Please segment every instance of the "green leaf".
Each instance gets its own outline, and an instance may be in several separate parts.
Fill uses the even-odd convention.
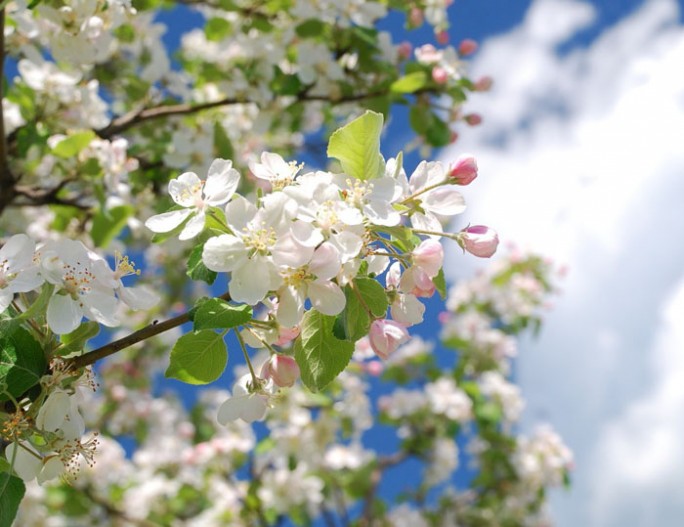
[[[413,93],[425,87],[427,80],[427,74],[423,71],[415,71],[417,72],[410,73],[398,79],[391,85],[390,90],[394,93]]]
[[[209,329],[230,329],[244,324],[251,320],[253,315],[251,306],[245,304],[239,305],[233,305],[219,298],[213,298],[202,303],[198,308],[194,316],[194,330]]]
[[[422,135],[427,131],[431,124],[432,114],[422,106],[418,105],[411,107],[409,111],[409,122],[412,128],[417,134]]]
[[[354,349],[354,344],[350,342],[336,338],[333,333],[333,327],[336,317],[324,315],[311,308],[304,316],[300,326],[301,330],[300,336],[295,343],[295,358],[300,368],[302,381],[311,391],[318,391],[325,387],[345,369],[351,359]]]
[[[217,276],[217,273],[208,269],[203,263],[202,259],[203,245],[197,245],[192,251],[189,257],[187,265],[187,276],[193,280],[199,281],[203,281],[210,285],[214,282]]]
[[[327,155],[339,160],[345,173],[357,179],[366,180],[378,177],[384,170],[384,163],[380,151],[380,137],[384,120],[382,114],[366,111],[363,115],[334,132],[330,138]]]
[[[203,330],[187,334],[178,339],[170,354],[170,364],[165,373],[166,378],[173,378],[189,384],[200,385],[212,382],[219,378],[227,364],[227,348],[222,335],[211,330]]]
[[[24,496],[26,490],[24,483],[21,479],[6,472],[0,472],[0,527],[11,527],[16,516],[19,505]]]
[[[77,155],[90,144],[92,140],[96,138],[96,134],[91,130],[85,131],[73,134],[61,141],[52,149],[52,153],[59,157],[66,158],[70,158]]]
[[[14,397],[18,398],[27,390],[38,383],[41,377],[45,372],[47,367],[42,347],[27,330],[20,327],[15,329],[11,335],[6,335],[0,338],[0,384],[4,384],[5,390]],[[0,393],[0,402],[8,399],[6,394]]]
[[[232,28],[230,22],[223,18],[212,18],[207,21],[204,29],[206,37],[208,41],[221,41],[231,34]]]
[[[447,295],[447,289],[443,267],[438,273],[432,280],[434,285],[442,300],[445,300]]]
[[[380,283],[373,279],[369,278],[358,278],[353,281],[356,288],[356,292],[361,296],[362,303],[369,309],[373,316],[378,317],[385,317],[388,306],[388,301],[387,294],[384,287]]]
[[[70,333],[61,335],[60,338],[61,346],[58,351],[60,355],[67,355],[73,352],[82,351],[85,347],[87,341],[99,334],[100,326],[97,322],[91,321],[83,323],[76,329]]]
[[[366,309],[362,304],[360,299],[360,295],[352,289],[351,285],[347,285],[344,290],[346,299],[344,311],[337,316],[333,329],[333,334],[340,339],[355,342],[361,338],[368,334],[371,322],[370,317]]]
[[[425,136],[428,142],[433,146],[438,147],[448,145],[451,141],[451,130],[447,123],[437,117],[438,116],[433,115],[430,122],[430,125],[425,132]]]
[[[127,205],[121,205],[108,209],[100,209],[93,219],[91,233],[94,242],[97,247],[106,247],[121,231],[125,227],[127,220],[135,211],[134,207]]]
[[[306,20],[298,25],[295,29],[298,36],[305,38],[314,37],[318,36],[322,34],[326,26],[326,24],[320,20],[315,18],[311,18]]]
[[[234,159],[234,148],[223,126],[218,122],[214,122],[214,134],[213,138],[214,144],[214,153],[216,157],[226,159]]]

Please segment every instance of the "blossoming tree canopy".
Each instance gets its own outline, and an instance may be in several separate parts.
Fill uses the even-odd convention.
[[[545,488],[566,481],[571,455],[550,429],[520,441],[510,432],[523,407],[519,392],[507,379],[516,334],[539,321],[535,311],[550,290],[551,265],[536,257],[514,257],[472,290],[451,292],[443,319],[445,344],[459,349],[454,367],[438,368],[428,344],[410,334],[426,315],[425,300],[437,294],[446,299],[442,237],[475,256],[489,259],[497,249],[499,238],[492,228],[476,224],[451,233],[447,222],[466,210],[462,189],[479,175],[475,158],[467,153],[448,164],[425,160],[408,167],[401,152],[386,159],[380,149],[384,122],[395,104],[405,105],[415,137],[407,147],[425,154],[456,139],[450,124],[478,125],[482,118],[462,111],[468,93],[488,89],[488,77],[473,83],[466,75],[464,58],[477,48],[467,39],[457,49],[448,44],[446,1],[191,0],[174,9],[198,22],[181,36],[179,49],[169,50],[159,12],[169,4],[155,0],[13,1],[0,5],[0,55],[4,63],[0,133],[0,525],[40,525],[58,514],[66,524],[215,525],[278,525],[286,518],[299,525],[336,516],[344,523],[356,506],[358,525],[397,524],[404,517],[416,525],[472,524],[493,516],[504,523],[525,525],[542,518]],[[411,497],[421,510],[394,504],[376,492],[386,470],[414,458],[425,465],[424,477]],[[469,452],[482,471],[466,493],[444,490],[441,502],[428,511],[424,493],[449,481],[458,466],[457,438],[470,438]],[[394,42],[392,34],[376,28],[393,10],[404,14],[408,29],[430,23],[440,47]],[[203,391],[194,410],[153,390],[159,372],[178,382],[219,387]],[[377,418],[394,429],[397,449],[386,458],[365,446],[363,436]],[[373,405],[368,376],[381,376],[397,388]],[[234,380],[230,394],[220,380],[230,359]],[[315,169],[292,158],[313,161],[322,144],[327,155]],[[136,447],[126,455],[116,438],[134,436]],[[263,420],[269,434],[259,438],[248,425]]]

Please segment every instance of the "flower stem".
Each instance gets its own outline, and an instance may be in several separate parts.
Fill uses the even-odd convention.
[[[239,331],[236,330],[235,332],[240,345],[247,364],[252,378],[253,386],[255,389],[259,385],[259,381],[255,373],[248,353],[242,336]]]

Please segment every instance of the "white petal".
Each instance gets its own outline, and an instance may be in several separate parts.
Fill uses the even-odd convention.
[[[356,257],[362,248],[363,246],[363,241],[361,237],[354,233],[349,231],[344,231],[330,238],[330,242],[334,244],[338,248],[342,262],[344,263]]]
[[[245,198],[237,194],[234,199],[226,206],[225,210],[227,223],[235,232],[239,232],[246,228],[248,224],[257,213],[257,209],[255,205]]]
[[[199,199],[201,201],[201,195],[202,183],[199,177],[194,172],[187,172],[182,174],[176,179],[170,180],[168,187],[169,194],[176,204],[186,207],[194,207]]]
[[[294,221],[290,227],[293,237],[302,245],[308,247],[317,247],[324,239],[323,235],[319,230],[309,223],[302,221]]]
[[[10,465],[14,459],[13,467],[18,476],[23,480],[28,482],[35,479],[43,465],[41,459],[28,452],[23,448],[18,446],[17,443],[11,443],[6,447],[5,456]]]
[[[426,211],[426,214],[417,213],[411,214],[411,224],[412,224],[413,229],[443,233],[443,228],[439,220],[430,212]],[[430,235],[434,238],[439,238],[435,235]]]
[[[119,289],[118,294],[121,300],[132,309],[137,310],[146,310],[155,306],[159,301],[159,296],[144,286],[137,286],[127,288],[123,287]]]
[[[82,301],[84,305],[84,311],[90,320],[94,320],[110,327],[117,326],[119,322],[115,315],[118,305],[118,301],[115,295],[96,291],[94,291],[82,296]]]
[[[280,324],[285,327],[292,327],[299,324],[303,315],[304,309],[304,295],[299,290],[291,286],[289,287],[282,287],[278,292],[278,297],[277,318]]]
[[[414,194],[427,186],[428,176],[428,163],[425,161],[421,161],[414,171],[410,177],[409,182],[409,187],[411,194]]]
[[[268,405],[268,397],[260,394],[253,394],[248,396],[245,402],[243,403],[240,417],[245,421],[249,423],[256,421],[262,420],[265,416]]]
[[[179,235],[179,240],[186,240],[191,239],[195,237],[203,231],[205,224],[205,213],[201,211],[193,217],[188,221]]]
[[[11,303],[13,299],[13,292],[8,288],[4,289],[0,289],[0,313],[3,313],[8,307]]]
[[[256,258],[238,268],[233,270],[229,284],[229,291],[234,301],[254,305],[263,300],[271,289],[271,275],[273,264],[268,265],[263,259],[260,263]]]
[[[336,283],[323,281],[316,281],[309,284],[308,291],[308,295],[314,308],[318,311],[326,315],[336,315],[343,311],[346,304],[346,299],[344,293]]]
[[[54,456],[49,458],[44,464],[37,477],[38,483],[42,485],[44,483],[60,476],[65,472],[65,467],[63,463],[58,456]]]
[[[229,200],[235,192],[239,184],[240,176],[238,172],[232,168],[232,160],[216,159],[212,163],[209,169],[207,180],[204,187],[205,202],[212,206],[218,206],[223,204]]]
[[[59,390],[50,394],[41,407],[36,418],[36,426],[40,429],[50,432],[55,432],[60,428],[66,418],[70,408],[70,403],[69,396],[66,392]]]
[[[222,403],[218,410],[217,416],[217,420],[220,424],[225,426],[230,422],[237,420],[240,416],[241,410],[241,400],[248,396],[242,396],[240,397],[231,397]]]
[[[4,260],[8,260],[8,268],[10,272],[16,272],[24,268],[31,266],[35,250],[35,242],[24,234],[19,234],[11,237],[0,250],[0,261]]]
[[[401,217],[397,211],[391,206],[389,202],[380,200],[375,200],[367,203],[363,208],[364,213],[372,224],[384,226],[397,226],[401,221]]]
[[[465,200],[458,190],[451,186],[442,186],[428,192],[426,196],[421,196],[423,208],[437,214],[449,216],[462,213],[466,207]]]
[[[226,234],[210,238],[205,244],[202,255],[202,261],[207,268],[214,271],[225,272],[231,271],[242,264],[247,258],[248,252],[242,240],[232,235]]]
[[[329,280],[336,276],[340,272],[341,263],[340,252],[331,242],[325,242],[317,248],[309,265],[309,269],[318,279],[325,280]]]
[[[372,180],[373,189],[371,195],[373,200],[393,201],[398,194],[398,186],[396,182],[393,178],[382,177],[382,178]]]
[[[194,211],[191,209],[184,209],[180,210],[170,211],[150,217],[145,223],[145,226],[153,232],[158,233],[165,233],[171,231],[177,227]]]
[[[392,319],[406,326],[411,326],[422,322],[425,309],[425,305],[412,294],[400,294],[392,305],[390,310]]]
[[[298,268],[304,266],[310,261],[314,251],[313,247],[306,247],[300,244],[290,232],[278,237],[278,240],[271,250],[272,257],[275,264],[281,266],[287,266],[293,268]]]
[[[64,334],[69,333],[78,327],[83,316],[83,312],[79,304],[70,297],[65,295],[53,295],[49,302],[47,312],[47,322],[52,331],[57,334]]]

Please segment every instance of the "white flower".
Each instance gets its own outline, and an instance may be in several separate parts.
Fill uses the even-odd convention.
[[[457,387],[453,379],[444,377],[438,379],[434,382],[426,385],[425,390],[431,409],[436,414],[442,414],[452,420],[463,422],[471,417],[472,402],[465,392]]]
[[[274,189],[280,189],[292,183],[296,174],[300,170],[300,166],[293,162],[288,163],[279,155],[274,153],[264,152],[261,155],[261,163],[250,162],[249,167],[254,176],[263,180],[269,181]]]
[[[228,399],[218,408],[217,421],[224,426],[237,419],[241,419],[249,423],[263,419],[269,406],[269,402],[272,389],[272,382],[263,387],[252,387],[252,378],[250,374],[246,374],[237,380],[233,388],[232,396]]]
[[[153,216],[146,221],[145,225],[154,232],[159,233],[169,232],[183,223],[186,219],[190,218],[179,235],[180,240],[190,239],[198,235],[204,227],[206,213],[205,208],[220,206],[228,202],[235,192],[239,182],[239,173],[232,166],[232,160],[216,159],[210,166],[206,182],[202,182],[194,172],[186,172],[169,182],[169,192],[174,202],[184,208]]]
[[[35,250],[35,244],[27,235],[19,234],[10,238],[0,250],[0,313],[5,311],[12,301],[14,293],[31,291],[43,284],[43,279],[38,275],[39,268],[32,262]]]
[[[47,323],[56,334],[66,334],[77,328],[84,316],[108,326],[114,326],[119,323],[115,315],[118,302],[113,289],[97,280],[93,270],[93,259],[84,245],[80,242],[72,240],[50,241],[40,249],[41,263],[41,273],[46,281],[56,286],[54,293],[49,302],[47,312]]]

